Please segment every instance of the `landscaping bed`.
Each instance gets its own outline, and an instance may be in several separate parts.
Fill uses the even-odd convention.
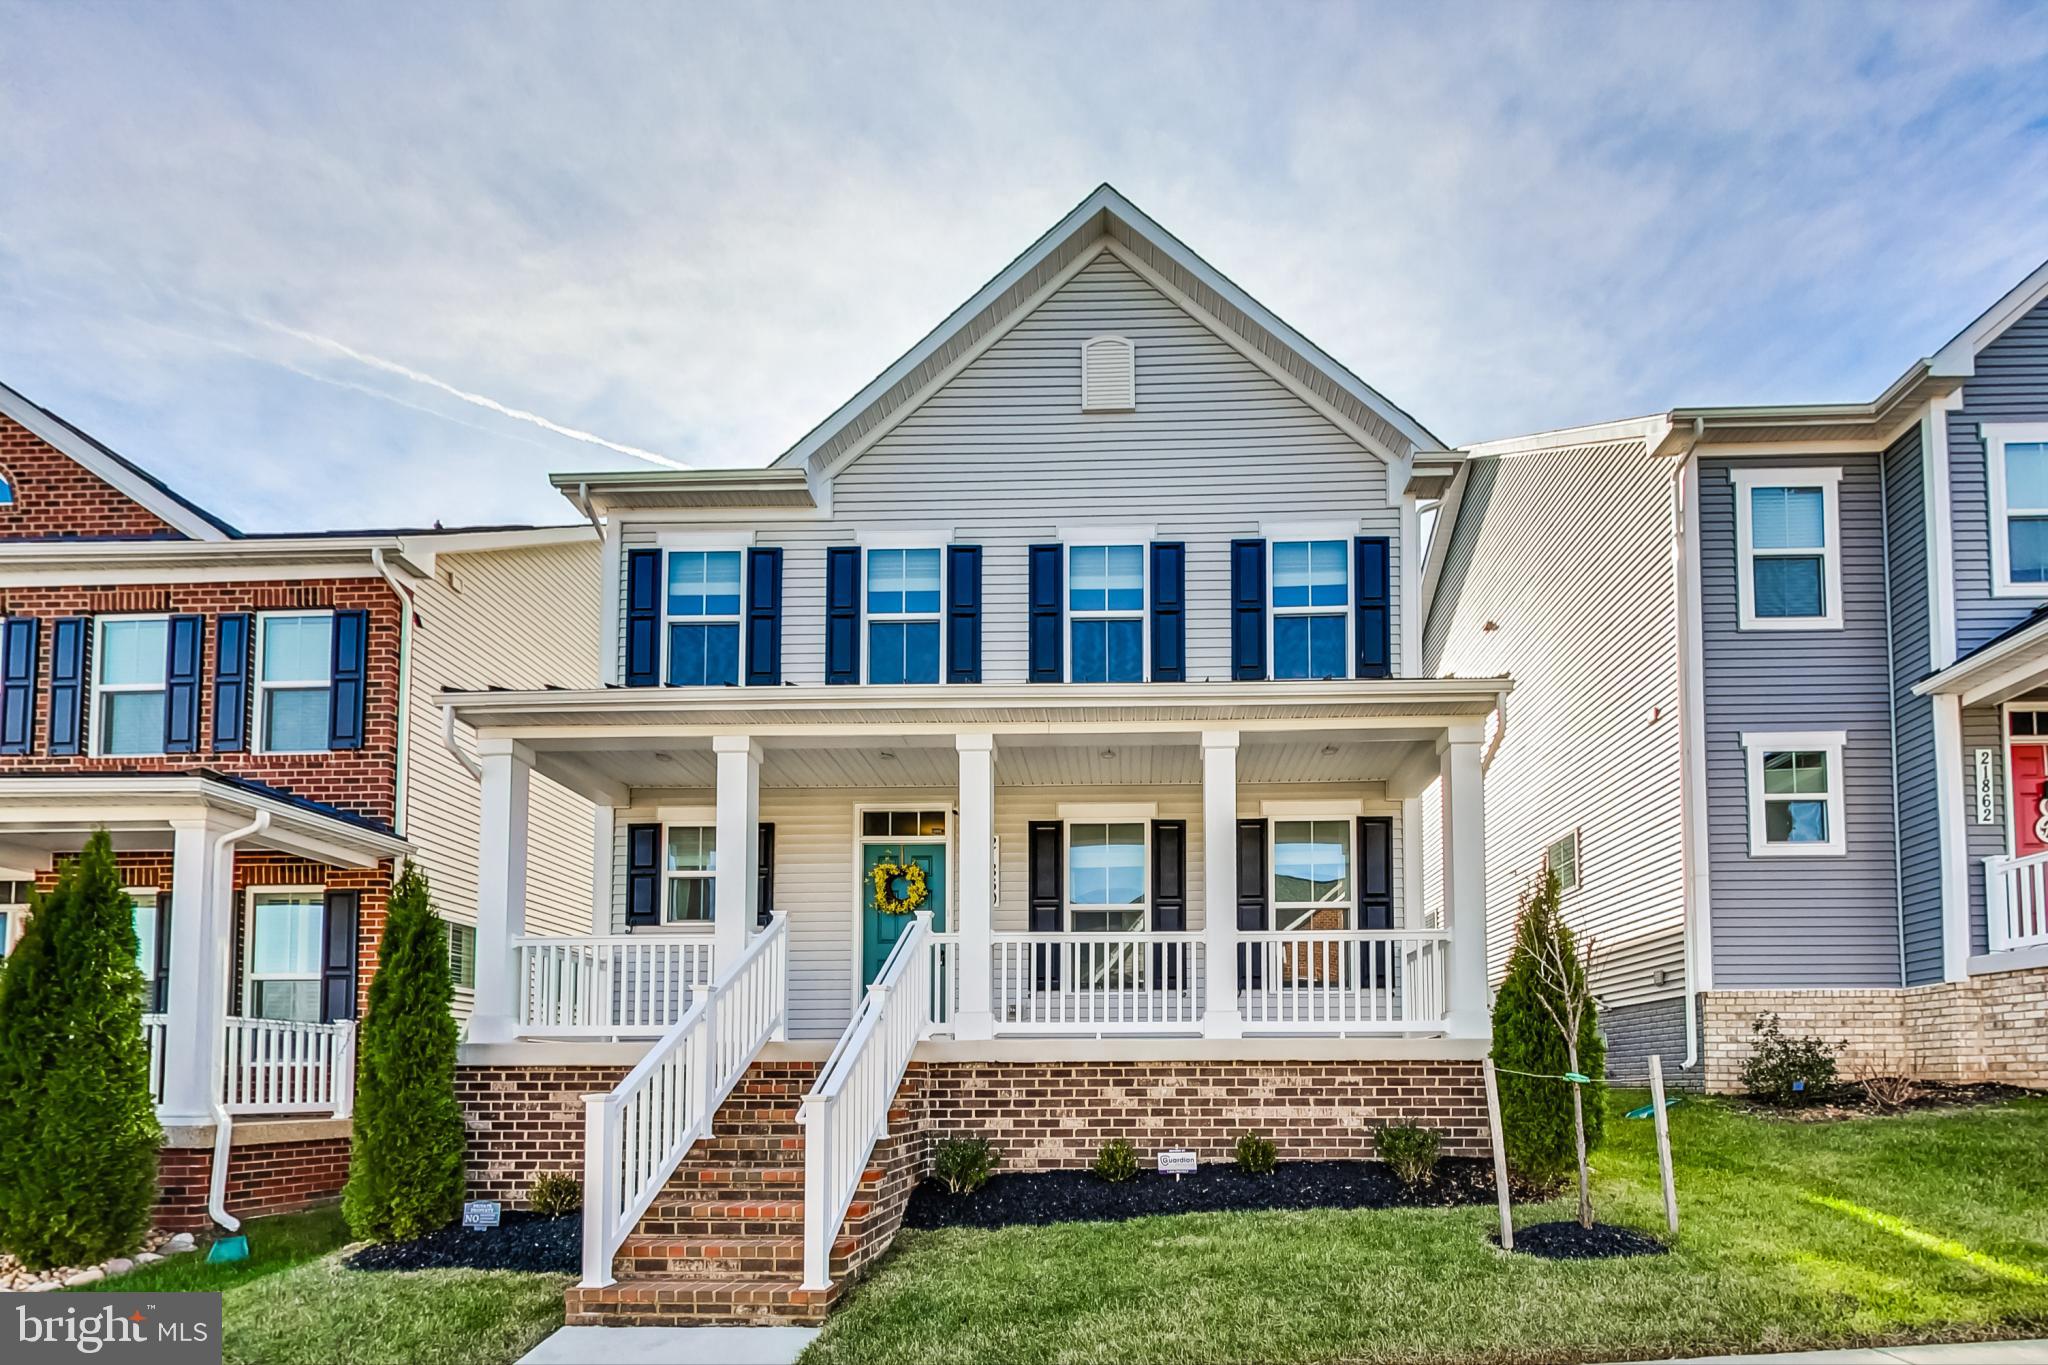
[[[926,1181],[912,1194],[903,1225],[912,1228],[1039,1226],[1072,1222],[1120,1221],[1154,1215],[1237,1211],[1441,1207],[1490,1202],[1495,1196],[1489,1163],[1478,1159],[1448,1158],[1438,1162],[1433,1181],[1413,1187],[1404,1186],[1383,1163],[1351,1160],[1282,1163],[1269,1175],[1248,1176],[1233,1165],[1211,1164],[1181,1178],[1149,1171],[1125,1182],[1110,1183],[1080,1169],[1000,1174],[972,1194],[952,1195],[937,1181]]]
[[[1739,1103],[1750,1113],[1797,1122],[1824,1122],[1869,1118],[1908,1112],[1959,1110],[2003,1104],[2031,1097],[2041,1097],[2041,1092],[1995,1083],[1952,1085],[1930,1082],[1914,1082],[1910,1095],[1888,1107],[1875,1102],[1859,1083],[1842,1083],[1824,1099],[1797,1106],[1778,1106],[1747,1098]]]
[[[412,1271],[438,1269],[508,1270],[541,1273],[573,1274],[581,1269],[581,1217],[576,1214],[554,1217],[507,1210],[498,1228],[471,1230],[457,1222],[412,1241],[368,1245],[343,1262],[351,1269],[365,1271]]]
[[[1631,1228],[1598,1223],[1589,1229],[1574,1221],[1554,1221],[1515,1229],[1513,1252],[1551,1260],[1590,1260],[1632,1256],[1665,1254],[1669,1249],[1654,1237]],[[1498,1243],[1497,1232],[1492,1239]]]

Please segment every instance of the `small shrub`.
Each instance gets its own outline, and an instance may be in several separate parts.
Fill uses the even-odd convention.
[[[1831,1045],[1814,1036],[1786,1037],[1775,1014],[1759,1014],[1752,1024],[1753,1054],[1742,1064],[1741,1079],[1745,1092],[1758,1101],[1783,1108],[1819,1102],[1829,1097],[1836,1088],[1839,1053],[1847,1042]]]
[[[1247,1175],[1260,1176],[1271,1174],[1277,1166],[1277,1146],[1270,1138],[1248,1131],[1237,1140],[1235,1152],[1236,1162],[1241,1171]]]
[[[1390,1126],[1380,1128],[1375,1135],[1376,1150],[1381,1160],[1389,1166],[1404,1185],[1411,1188],[1432,1182],[1440,1151],[1440,1136],[1435,1130],[1411,1126]]]
[[[582,1206],[582,1192],[579,1180],[567,1173],[558,1172],[543,1174],[537,1177],[530,1188],[527,1201],[530,1211],[544,1217],[558,1217],[577,1212]]]
[[[1903,1110],[1916,1094],[1917,1084],[1912,1078],[1882,1072],[1875,1067],[1866,1065],[1855,1068],[1852,1073],[1857,1084],[1871,1103],[1882,1112],[1893,1113]]]
[[[995,1150],[985,1138],[953,1138],[939,1143],[934,1155],[933,1171],[953,1195],[972,1193],[986,1183],[992,1173],[997,1157]]]
[[[1119,1183],[1135,1179],[1140,1172],[1137,1149],[1129,1140],[1119,1138],[1103,1144],[1091,1169],[1098,1178],[1111,1183]]]

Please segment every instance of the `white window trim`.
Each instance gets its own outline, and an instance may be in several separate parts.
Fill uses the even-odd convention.
[[[1281,930],[1282,909],[1313,912],[1341,905],[1344,911],[1344,930],[1357,928],[1358,829],[1356,818],[1336,815],[1292,813],[1267,820],[1267,902],[1270,922],[1277,932],[1314,932],[1307,930]],[[1277,860],[1278,826],[1283,820],[1290,822],[1327,823],[1344,822],[1346,831],[1344,841],[1346,864],[1345,875],[1347,895],[1343,902],[1290,902],[1283,906],[1278,897],[1278,867]]]
[[[451,919],[446,921],[450,958],[450,977],[453,990],[459,996],[473,998],[477,925],[471,922]],[[470,934],[470,944],[468,957],[471,977],[471,984],[463,984],[454,963],[455,941],[458,934],[465,930]]]
[[[252,716],[255,732],[252,752],[266,754],[294,754],[327,752],[326,748],[298,750],[273,748],[268,743],[265,703],[267,691],[322,690],[329,693],[331,713],[333,680],[332,657],[332,610],[315,610],[302,611],[282,610],[257,613],[252,672],[256,686],[253,701]],[[291,682],[269,683],[263,679],[264,639],[268,623],[272,619],[312,617],[323,616],[330,621],[330,650],[327,679],[323,682]]]
[[[1842,555],[1839,508],[1840,465],[1796,468],[1772,467],[1731,470],[1736,499],[1739,628],[1744,631],[1802,631],[1844,629]],[[1811,617],[1758,617],[1755,610],[1754,562],[1758,553],[1753,546],[1752,493],[1756,488],[1802,487],[1819,486],[1823,496],[1825,544],[1821,547],[1824,597],[1822,615]],[[1766,557],[1796,554],[1802,558],[1812,552],[1804,551],[1762,552]]]
[[[1151,677],[1149,621],[1152,595],[1150,541],[1097,536],[1086,536],[1062,541],[1062,650],[1067,680],[1074,683],[1074,651],[1071,626],[1076,621],[1103,621],[1136,620],[1140,625],[1141,665],[1137,682],[1142,683]],[[1074,579],[1072,552],[1077,549],[1129,547],[1135,545],[1139,551],[1141,574],[1141,606],[1136,610],[1078,610],[1071,606]],[[1129,683],[1113,683],[1104,685],[1125,686]]]
[[[169,630],[170,613],[135,613],[95,617],[91,666],[91,695],[88,714],[88,754],[92,757],[110,756],[105,752],[102,726],[108,717],[101,700],[104,695],[153,692],[165,696],[167,705],[168,685],[167,659],[164,681],[154,685],[140,684],[104,684],[101,680],[101,671],[105,658],[104,637],[105,627],[110,623],[128,621],[164,621]],[[143,757],[139,755],[111,755],[117,757]]]
[[[1749,852],[1752,857],[1812,857],[1846,855],[1845,800],[1846,775],[1843,759],[1847,736],[1845,730],[1793,732],[1742,732],[1740,736],[1745,752],[1748,799]],[[1828,839],[1817,843],[1770,843],[1766,838],[1763,762],[1766,751],[1820,751],[1828,755],[1829,787],[1826,794]]]
[[[1992,596],[2038,599],[2048,597],[2048,583],[2014,583],[2011,577],[2009,530],[2008,520],[2015,510],[2008,506],[2005,473],[2005,446],[2010,443],[2048,442],[2048,423],[1981,423],[1979,428],[1986,454],[1987,499],[1992,563]],[[2048,509],[2016,509],[2022,513],[2032,513]]]
[[[661,863],[662,883],[658,923],[665,929],[692,932],[711,932],[715,929],[716,837],[716,819],[708,821],[679,821],[672,824],[665,821],[662,825]],[[675,870],[667,866],[669,837],[672,829],[707,829],[712,832],[714,845],[714,867],[706,870]],[[672,882],[690,880],[712,882],[714,899],[713,920],[672,920],[668,918],[670,901],[669,889]]]
[[[1281,608],[1276,603],[1277,582],[1276,565],[1277,548],[1283,543],[1314,543],[1334,540],[1341,546],[1345,588],[1345,602],[1336,608],[1343,629],[1342,666],[1335,678],[1350,678],[1354,672],[1353,631],[1357,611],[1353,536],[1355,531],[1343,535],[1290,531],[1265,541],[1267,679],[1279,680],[1276,645],[1278,621],[1283,617],[1329,616],[1333,609],[1327,605]]]
[[[893,545],[880,545],[872,548],[888,551],[933,550],[938,554],[940,600],[938,609],[933,612],[874,613],[868,610],[872,554],[866,551],[861,555],[860,608],[860,652],[863,682],[870,682],[874,651],[869,627],[878,623],[937,623],[940,629],[937,684],[943,684],[946,676],[945,635],[946,547],[921,542]],[[932,684],[900,684],[907,686],[923,686]]]
[[[298,897],[310,894],[321,906],[323,940],[325,928],[325,885],[253,885],[245,888],[243,900],[244,932],[243,936],[244,952],[242,979],[241,1017],[252,1019],[256,984],[260,981],[312,981],[318,984],[324,980],[324,972],[317,967],[311,974],[258,973],[253,969],[255,941],[255,911],[260,897],[275,895]],[[324,943],[319,945],[324,957]]]
[[[753,541],[750,535],[743,541],[729,537],[692,543],[671,545],[664,539],[660,564],[660,596],[659,685],[663,687],[722,687],[726,684],[670,684],[669,679],[671,624],[710,625],[733,624],[739,633],[734,685],[743,684],[745,679],[745,621],[748,561],[747,550]],[[672,553],[710,554],[723,552],[738,553],[740,576],[737,610],[733,614],[675,617],[669,611],[669,558]]]
[[[1580,829],[1575,827],[1566,833],[1545,843],[1542,856],[1542,864],[1546,874],[1551,870],[1549,856],[1552,848],[1568,839],[1572,846],[1572,861],[1574,880],[1570,887],[1561,887],[1561,894],[1567,894],[1580,888],[1583,884],[1583,849]]]
[[[1075,933],[1073,916],[1076,911],[1093,914],[1135,909],[1139,912],[1136,928],[1125,931],[1085,931],[1141,934],[1149,931],[1151,920],[1151,889],[1153,878],[1153,828],[1150,816],[1141,816],[1135,813],[1087,813],[1068,819],[1062,807],[1063,882],[1062,891],[1062,933]],[[1141,830],[1143,856],[1141,880],[1142,899],[1134,905],[1100,905],[1076,903],[1073,899],[1073,827],[1078,824],[1104,826],[1119,824],[1138,824]]]

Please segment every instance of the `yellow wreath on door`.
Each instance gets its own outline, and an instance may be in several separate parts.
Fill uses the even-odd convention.
[[[881,862],[871,872],[876,907],[879,912],[889,915],[908,915],[919,909],[930,896],[925,870],[914,862],[907,863]],[[899,897],[893,893],[894,884],[900,879],[903,884],[903,894]]]

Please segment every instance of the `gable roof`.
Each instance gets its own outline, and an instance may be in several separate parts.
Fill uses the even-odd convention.
[[[0,382],[0,412],[181,533],[196,540],[217,541],[235,538],[240,534],[233,526],[181,495],[153,475],[72,424]]]

